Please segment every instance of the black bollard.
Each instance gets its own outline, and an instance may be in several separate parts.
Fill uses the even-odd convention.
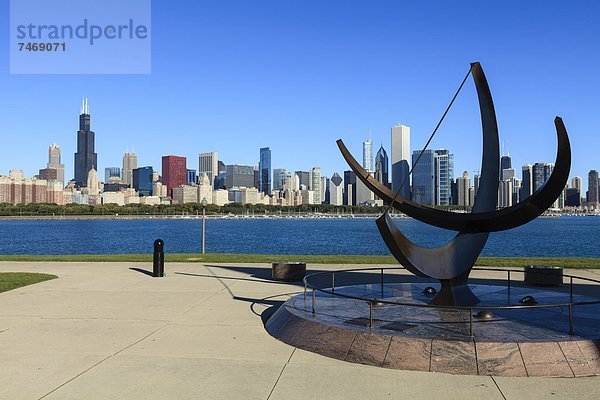
[[[153,270],[153,277],[164,277],[164,242],[160,239],[154,240]]]

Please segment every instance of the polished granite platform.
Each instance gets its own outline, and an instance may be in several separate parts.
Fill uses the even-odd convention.
[[[600,304],[574,305],[572,309],[573,335],[569,333],[569,306],[554,306],[546,308],[492,309],[493,320],[472,319],[472,337],[469,314],[476,315],[481,309],[476,306],[471,310],[446,309],[419,307],[428,303],[431,297],[423,293],[429,283],[390,283],[386,284],[353,285],[335,288],[336,294],[365,298],[376,298],[415,306],[382,304],[373,307],[371,316],[369,303],[363,300],[334,296],[317,291],[312,314],[312,294],[292,296],[268,321],[266,326],[271,335],[293,346],[341,360],[398,369],[444,372],[456,374],[514,376],[561,376],[566,377],[600,375]],[[571,298],[569,292],[528,287],[512,287],[489,285],[470,285],[471,289],[481,301],[477,306],[521,306],[520,300],[526,296],[533,296],[539,305],[593,302],[599,299],[576,294]]]

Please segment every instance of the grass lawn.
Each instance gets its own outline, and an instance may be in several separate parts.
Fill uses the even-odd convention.
[[[0,272],[0,293],[21,287],[57,278],[57,276],[48,274],[36,273],[14,272]]]
[[[325,255],[275,255],[253,254],[184,254],[166,253],[165,262],[242,263],[269,263],[275,261],[301,261],[309,263],[328,264],[397,264],[396,260],[390,256]],[[534,265],[561,266],[565,268],[581,268],[585,269],[600,268],[600,258],[549,258],[533,257],[529,258],[517,257],[513,258],[497,257],[480,257],[476,264],[477,266],[504,267],[520,267]],[[0,255],[0,261],[72,262],[152,262],[152,254],[130,254],[118,255],[105,255]]]

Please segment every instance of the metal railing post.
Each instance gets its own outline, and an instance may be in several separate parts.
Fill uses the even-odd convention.
[[[572,303],[573,293],[573,278],[571,275],[570,280],[570,300]]]
[[[304,301],[306,301],[307,287],[307,283],[305,279],[304,284]]]
[[[316,295],[314,287],[312,290],[312,314],[315,314],[315,297]]]
[[[507,288],[510,289],[511,285],[511,271],[509,270],[507,271],[508,279]]]
[[[573,325],[573,312],[572,308],[573,308],[572,304],[569,304],[569,334],[572,335],[574,334]]]
[[[335,272],[332,272],[332,283],[331,281],[332,289],[332,293],[336,292],[335,291]]]

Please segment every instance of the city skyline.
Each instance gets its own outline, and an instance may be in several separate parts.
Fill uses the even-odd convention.
[[[218,150],[223,161],[256,164],[256,157],[245,149],[269,146],[273,152],[272,166],[292,170],[301,152],[304,169],[318,164],[327,176],[345,168],[334,141],[342,136],[353,153],[360,154],[360,144],[373,132],[373,147],[390,149],[388,131],[398,121],[411,127],[413,150],[421,148],[472,60],[483,62],[497,109],[501,140],[509,142],[515,167],[536,160],[554,163],[555,147],[552,120],[557,113],[563,117],[573,143],[573,175],[583,176],[596,167],[594,150],[600,145],[594,116],[600,85],[596,72],[599,55],[592,51],[600,28],[591,17],[600,5],[579,3],[541,7],[531,4],[519,4],[518,10],[497,4],[435,4],[440,12],[432,17],[427,5],[383,1],[378,7],[345,2],[344,6],[307,1],[300,4],[279,4],[259,9],[243,3],[230,10],[219,4],[177,3],[152,5],[157,27],[153,31],[153,67],[150,76],[88,75],[19,76],[8,74],[8,63],[0,64],[0,81],[5,95],[0,100],[0,130],[7,144],[0,151],[0,173],[16,167],[33,176],[41,166],[29,154],[42,156],[50,143],[59,143],[65,155],[74,153],[73,127],[74,105],[84,94],[93,101],[97,153],[104,154],[96,168],[121,165],[121,156],[128,148],[139,154],[139,165],[158,165],[163,153],[179,154],[191,160],[200,152]],[[480,124],[473,85],[468,81],[431,146],[450,148],[457,157],[456,170],[473,173],[480,168]],[[205,22],[190,36],[180,27],[197,20]],[[8,3],[0,7],[0,19],[8,21]],[[31,153],[19,152],[25,136]],[[190,44],[202,45],[202,52],[189,52]],[[72,177],[71,162],[66,162],[66,177]],[[569,57],[555,57],[558,47]],[[403,25],[396,24],[398,14],[405,16]],[[572,65],[571,59],[583,59],[587,62]],[[216,23],[226,16],[228,27]],[[560,28],[550,22],[561,19]]]
[[[479,174],[475,173],[473,191],[462,196],[452,191],[452,185],[463,186],[464,176],[470,182],[468,170],[454,180],[454,155],[448,149],[424,150],[412,150],[412,162],[408,155],[411,151],[410,142],[410,127],[398,124],[391,128],[392,152],[395,158],[389,164],[382,144],[376,158],[376,168],[372,170],[373,156],[371,133],[368,140],[362,142],[363,167],[370,171],[375,178],[388,184],[398,187],[410,169],[414,168],[402,195],[424,205],[452,205],[459,199],[458,205],[472,205],[477,192]],[[522,179],[517,178],[511,156],[503,149],[500,161],[501,178],[498,201],[499,207],[507,207],[518,202],[538,190],[549,177],[554,167],[553,163],[540,162],[522,165]],[[272,168],[270,147],[259,148],[259,162],[253,166],[240,164],[228,165],[224,187],[228,189],[239,186],[254,188],[264,195],[270,195],[276,183],[278,190],[284,190],[284,181],[292,176],[284,168]],[[215,187],[213,178],[218,178],[218,152],[199,153],[198,170],[187,168],[187,156],[162,156],[163,183],[168,196],[173,197],[173,188],[182,185],[195,185],[205,178],[210,187]],[[79,125],[74,165],[74,171],[81,177],[72,179],[75,188],[85,188],[92,181],[98,183],[97,153],[95,153],[95,132],[91,130],[91,116],[88,98],[84,97],[80,106]],[[139,173],[136,154],[127,150],[122,159],[122,167],[106,167],[104,183],[140,190],[139,179],[137,185],[132,184],[134,173]],[[310,172],[295,171],[299,178],[298,185],[289,184],[298,188],[302,185],[315,192],[315,198],[320,198],[323,203],[329,196],[329,178],[325,175],[321,178],[321,167],[311,167]],[[61,162],[61,147],[54,143],[49,146],[47,168],[39,170],[39,179],[64,183],[64,166]],[[242,178],[244,184],[234,183],[230,168],[248,168],[248,179]],[[351,196],[354,200],[359,192],[358,203],[374,199],[364,193],[362,185],[353,183]],[[598,179],[591,178],[595,170],[589,170],[588,186],[591,181],[597,183],[589,195],[593,203],[597,203]],[[587,191],[583,191],[582,178],[576,175],[571,178],[582,198]],[[390,167],[397,170],[390,183],[385,172]],[[565,204],[567,192],[555,204]],[[152,166],[148,166],[151,170],[150,185],[154,180]],[[25,176],[22,170],[10,169],[10,173],[17,172]],[[116,182],[111,182],[111,176],[122,178]],[[175,174],[182,177],[173,178],[173,168],[179,172]],[[177,160],[178,166],[174,167],[173,161]],[[152,192],[152,187],[143,191]],[[385,161],[382,166],[382,156]]]

